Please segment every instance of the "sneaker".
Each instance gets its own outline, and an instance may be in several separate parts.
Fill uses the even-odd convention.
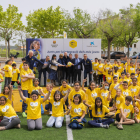
[[[123,128],[122,124],[118,123],[117,128],[121,130],[123,130]]]
[[[108,129],[109,129],[109,125],[107,124],[105,128]]]
[[[117,121],[115,121],[114,125],[118,125],[119,122]]]
[[[26,113],[24,111],[22,114],[23,117],[27,117]]]
[[[52,111],[49,111],[49,115],[52,115]]]

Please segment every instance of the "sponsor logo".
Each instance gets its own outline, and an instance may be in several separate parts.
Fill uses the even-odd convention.
[[[57,42],[55,41],[54,39],[53,44],[50,45],[53,47],[57,47],[59,45],[55,43]]]
[[[97,47],[94,43],[94,41],[89,43],[91,44],[86,47]]]
[[[73,48],[77,47],[77,41],[73,40],[72,39],[69,43],[69,45],[72,49]]]

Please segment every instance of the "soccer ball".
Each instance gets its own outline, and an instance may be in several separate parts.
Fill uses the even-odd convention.
[[[71,62],[68,62],[67,65],[68,66],[70,67],[72,64]]]

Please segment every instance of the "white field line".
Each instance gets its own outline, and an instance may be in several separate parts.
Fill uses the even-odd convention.
[[[72,128],[71,130],[68,126],[70,122],[70,116],[68,115],[66,115],[66,123],[67,135],[67,140],[73,140],[73,139]]]

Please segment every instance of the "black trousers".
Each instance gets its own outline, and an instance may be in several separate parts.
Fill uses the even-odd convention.
[[[16,84],[21,85],[20,82],[16,81],[11,81],[11,85],[14,85],[14,83],[18,83]]]
[[[69,69],[68,67],[68,76],[67,74],[68,78],[70,84],[70,80],[72,76],[72,84],[73,82],[73,69]]]
[[[98,76],[98,85],[102,84],[103,78],[103,74],[99,75]]]
[[[13,78],[9,77],[5,77],[5,85],[10,85],[11,83],[11,79]]]
[[[78,77],[78,81],[81,81],[81,69],[75,69],[74,72],[74,83],[77,79],[77,75]]]

